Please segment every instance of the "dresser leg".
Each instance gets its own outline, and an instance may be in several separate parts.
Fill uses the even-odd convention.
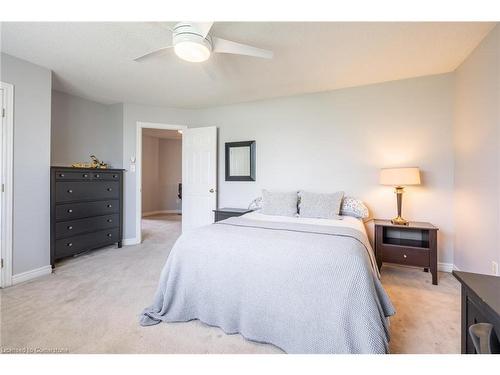
[[[122,241],[119,241],[117,245],[119,247],[117,248],[122,248]]]
[[[424,268],[424,272],[429,272],[429,268]]]

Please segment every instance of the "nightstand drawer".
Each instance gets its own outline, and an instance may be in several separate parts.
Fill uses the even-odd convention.
[[[380,246],[382,258],[383,262],[395,263],[405,265],[421,267],[430,267],[430,251],[426,249],[403,248],[394,246],[386,245]]]

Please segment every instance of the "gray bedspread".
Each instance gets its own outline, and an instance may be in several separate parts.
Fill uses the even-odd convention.
[[[144,326],[156,324],[161,321],[178,322],[197,319],[209,325],[221,327],[228,334],[238,333],[251,340],[273,344],[288,353],[387,353],[389,338],[387,317],[394,314],[394,309],[380,282],[370,246],[365,234],[351,228],[261,221],[235,217],[183,234],[176,242],[161,273],[159,285],[152,305],[143,311],[139,322]]]

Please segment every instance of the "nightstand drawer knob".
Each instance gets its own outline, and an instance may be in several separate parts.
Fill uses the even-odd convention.
[[[405,254],[403,254],[403,258],[405,258],[406,260],[407,256],[406,254]]]

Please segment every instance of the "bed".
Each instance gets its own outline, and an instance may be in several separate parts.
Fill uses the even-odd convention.
[[[318,219],[276,216],[253,212],[242,216],[230,218],[183,234],[176,242],[161,273],[159,286],[152,305],[142,311],[139,324],[147,326],[163,322],[183,322],[197,319],[209,325],[219,327],[228,334],[240,334],[250,340],[273,344],[288,353],[389,353],[389,316],[394,315],[394,309],[380,282],[375,260],[362,221],[351,217],[336,219]]]

